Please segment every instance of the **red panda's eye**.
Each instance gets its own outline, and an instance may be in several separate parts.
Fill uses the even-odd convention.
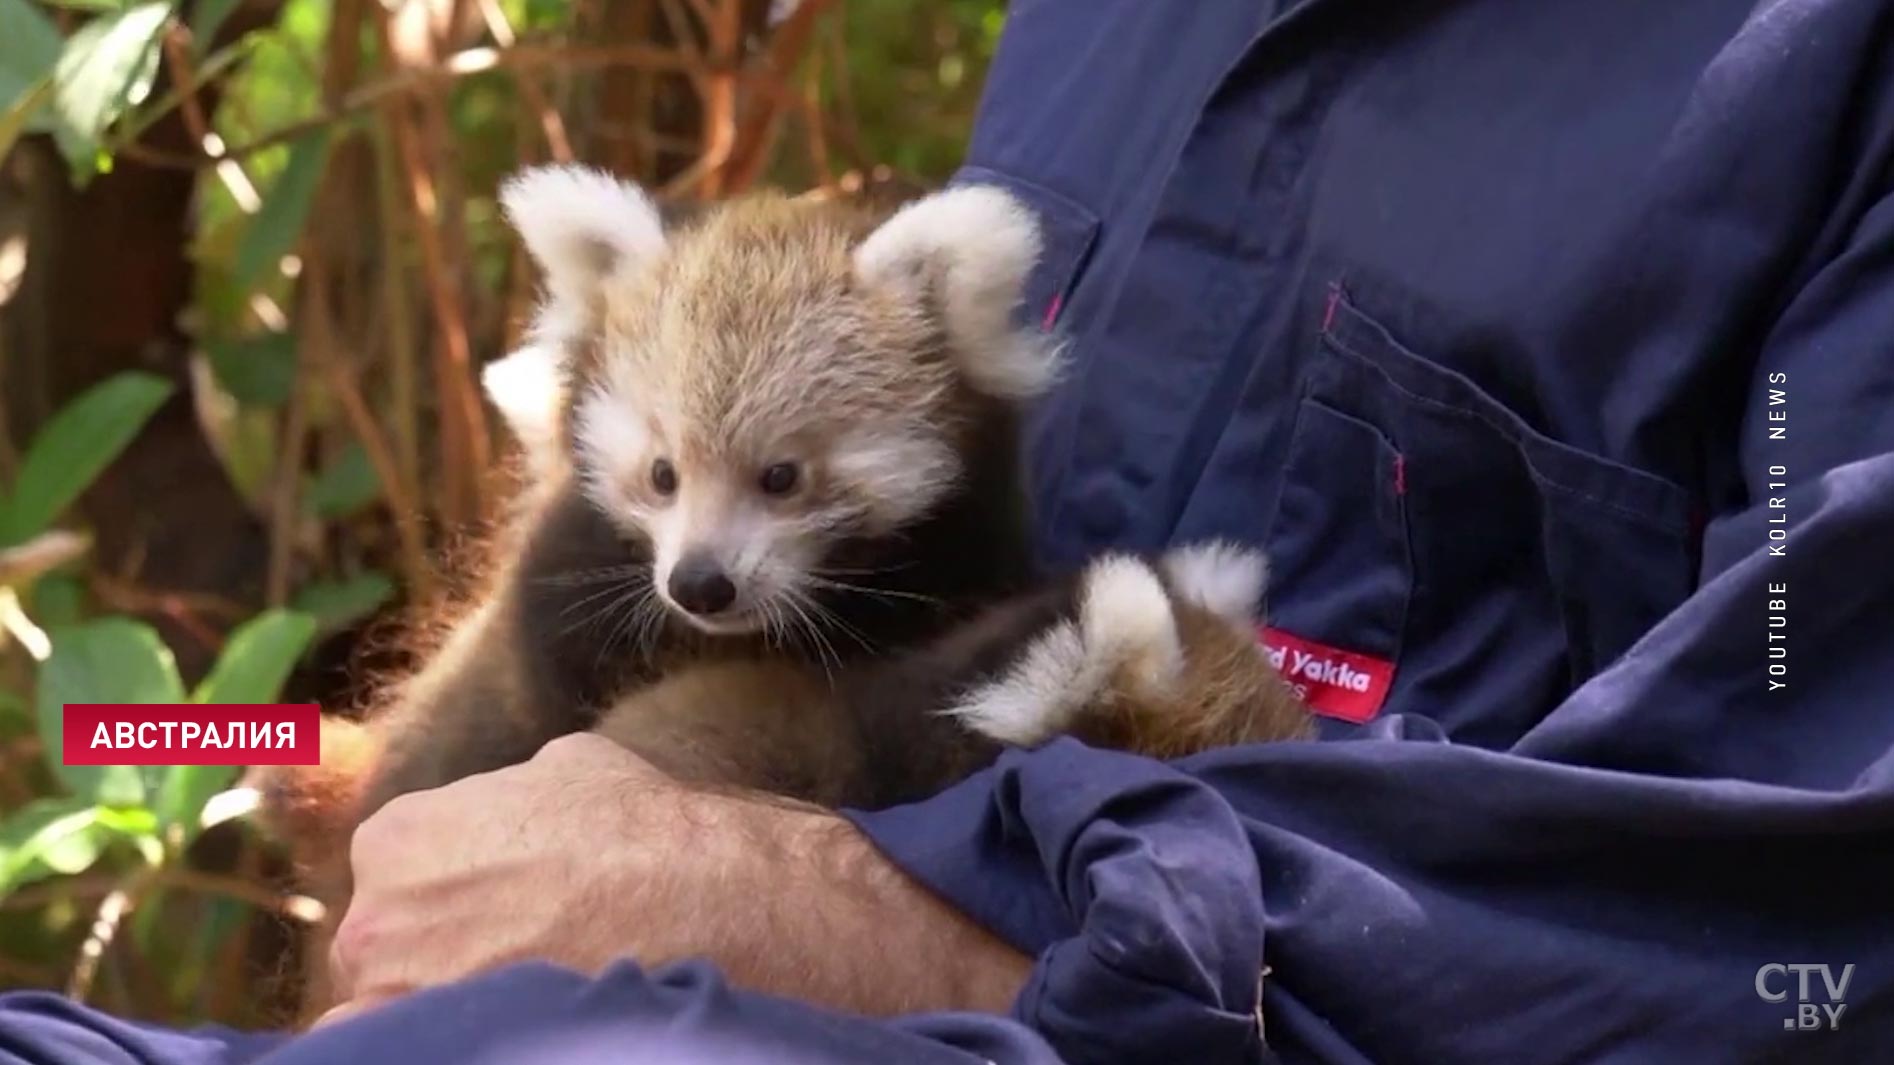
[[[772,495],[782,495],[794,490],[799,480],[799,472],[797,466],[791,463],[779,463],[765,469],[760,478],[760,487],[766,493]]]
[[[654,462],[651,473],[652,487],[661,495],[670,497],[678,488],[678,479],[674,468],[668,460],[659,459]]]

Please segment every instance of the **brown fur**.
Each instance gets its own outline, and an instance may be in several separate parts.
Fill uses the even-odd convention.
[[[334,911],[318,938],[325,944],[347,900],[346,849],[336,839],[395,796],[525,760],[556,735],[594,728],[686,781],[764,791],[828,805],[872,806],[919,797],[988,763],[1001,747],[938,712],[969,690],[1001,677],[1035,636],[1073,616],[1076,581],[1030,582],[1012,401],[973,386],[966,344],[935,292],[908,299],[860,283],[852,254],[882,218],[846,207],[763,196],[710,211],[671,233],[667,252],[654,266],[611,274],[568,344],[563,473],[531,487],[492,541],[494,561],[471,608],[422,668],[390,692],[361,735],[375,756],[365,779],[337,767],[316,785],[278,788],[278,801],[310,794],[347,807],[315,817],[292,801],[276,814],[286,830],[322,836],[306,853]],[[809,571],[849,575],[805,590],[807,612],[757,633],[710,636],[654,603],[652,526],[673,503],[655,498],[647,474],[652,453],[672,461],[706,513],[686,519],[716,529],[722,508],[762,517]],[[1155,693],[1129,673],[1114,678],[1072,731],[1105,744],[1166,756],[1222,743],[1303,735],[1265,658],[1228,621],[1180,600],[1173,615],[1186,648],[1183,683]],[[760,504],[746,498],[755,471],[787,453],[808,471],[793,497]],[[848,454],[848,446],[914,445],[885,471]],[[585,622],[602,584],[610,611],[599,625]],[[605,390],[613,404],[589,415],[575,403]],[[595,432],[634,430],[631,437],[587,438],[587,416]]]
[[[1270,664],[1253,634],[1200,606],[1174,597],[1171,604],[1184,654],[1183,675],[1176,684],[1156,689],[1126,669],[1114,670],[1105,693],[1075,725],[1072,734],[1091,745],[1133,751],[1159,758],[1173,758],[1244,743],[1313,738],[1313,727],[1307,709]]]

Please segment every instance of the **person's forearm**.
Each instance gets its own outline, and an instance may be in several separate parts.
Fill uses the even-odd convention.
[[[826,813],[803,812],[787,815],[778,832],[754,841],[767,852],[769,865],[781,871],[782,882],[765,888],[751,916],[769,927],[750,930],[721,960],[735,983],[859,1013],[878,1015],[950,1010],[1007,1013],[1026,979],[1032,960],[971,921],[887,861],[852,824]],[[772,948],[751,955],[745,943],[772,943]]]
[[[536,958],[592,973],[624,958],[651,967],[693,957],[709,958],[739,987],[855,1012],[880,1015],[925,1011],[1007,1011],[1030,969],[1030,960],[951,908],[890,864],[851,824],[829,813],[790,801],[686,788],[606,739],[582,733],[552,742],[527,763],[396,800],[363,825],[354,844],[355,896],[336,938],[334,972],[347,1016],[373,1004],[516,961]]]

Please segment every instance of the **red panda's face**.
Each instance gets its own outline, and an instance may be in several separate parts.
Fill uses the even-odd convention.
[[[845,586],[860,576],[830,566],[838,547],[900,536],[932,511],[962,475],[972,434],[969,395],[1004,405],[1031,399],[1050,385],[1058,362],[1051,342],[1012,318],[1040,244],[1035,220],[1007,192],[977,186],[945,190],[876,221],[844,209],[765,195],[716,207],[695,224],[667,233],[644,194],[594,171],[568,166],[528,172],[508,183],[503,203],[546,275],[547,293],[532,330],[540,364],[558,365],[574,467],[590,500],[620,528],[652,545],[655,586],[665,603],[705,632],[775,631],[820,608],[816,593]]]
[[[572,412],[576,462],[590,497],[614,522],[652,544],[655,587],[664,603],[701,630],[722,634],[780,630],[822,610],[821,595],[862,577],[833,570],[830,556],[843,543],[891,536],[925,517],[963,472],[956,372],[941,352],[937,328],[919,304],[863,289],[851,276],[851,234],[784,211],[724,214],[707,231],[680,238],[661,260],[605,289],[588,374],[579,386]]]
[[[864,574],[831,568],[830,557],[844,542],[898,535],[903,527],[921,519],[962,472],[961,461],[945,428],[917,409],[913,423],[898,415],[821,418],[818,406],[804,419],[777,422],[761,412],[748,426],[720,431],[692,423],[685,407],[646,392],[636,397],[602,387],[590,393],[575,410],[579,472],[591,501],[622,528],[652,545],[654,587],[665,605],[706,633],[726,634],[787,630],[822,612],[821,593],[859,583]]]

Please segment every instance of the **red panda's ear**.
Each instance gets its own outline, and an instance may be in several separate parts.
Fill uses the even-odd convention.
[[[485,365],[480,373],[483,389],[521,445],[530,469],[538,476],[554,475],[561,465],[560,424],[564,383],[561,348],[550,344],[532,344]]]
[[[564,307],[568,316],[590,306],[600,283],[615,271],[661,254],[666,244],[663,227],[654,204],[639,187],[580,164],[530,168],[507,180],[499,194],[507,217],[546,276],[548,298],[555,307]]]
[[[1041,252],[1038,222],[1026,207],[998,187],[966,184],[929,195],[904,206],[865,239],[855,252],[855,271],[864,285],[933,304],[943,319],[953,355],[970,385],[988,394],[1007,399],[1028,399],[1046,391],[1057,372],[1057,350],[1047,337],[1015,320],[1028,277]]]

